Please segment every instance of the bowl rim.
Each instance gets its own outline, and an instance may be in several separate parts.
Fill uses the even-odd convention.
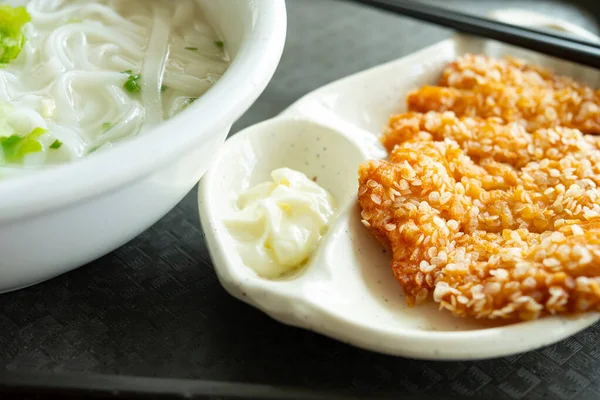
[[[252,104],[264,90],[271,79],[279,63],[284,47],[287,25],[285,0],[255,0],[247,3],[252,15],[251,22],[244,33],[240,48],[226,72],[215,85],[186,110],[159,125],[133,140],[124,140],[112,149],[89,156],[75,162],[69,163],[21,177],[0,182],[0,223],[63,207],[103,194],[108,194],[131,182],[145,177],[205,138],[207,134],[220,129],[228,129]],[[189,129],[200,115],[203,119],[203,129]],[[164,140],[170,132],[177,132],[178,140]]]

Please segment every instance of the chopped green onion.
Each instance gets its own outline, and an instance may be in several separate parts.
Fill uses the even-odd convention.
[[[196,47],[185,47],[185,50],[196,51],[199,49]]]
[[[130,74],[129,78],[127,80],[123,86],[127,91],[131,93],[135,93],[140,92],[141,89],[139,79],[140,81],[141,75],[139,74]]]
[[[169,88],[165,85],[161,85],[161,90],[160,88],[161,93],[163,93]]]
[[[22,137],[17,135],[12,135],[8,137],[1,137],[0,140],[0,144],[3,148],[7,148],[12,146],[14,145],[22,139]]]
[[[216,46],[220,48],[224,48],[224,42],[219,40],[220,41],[216,41],[214,42]]]
[[[50,146],[51,149],[59,149],[62,145],[63,143],[58,139],[56,139]]]
[[[102,124],[102,128],[105,132],[109,130],[113,127],[113,124],[109,122],[106,122]]]
[[[131,70],[126,70],[121,73],[126,74],[130,75],[133,74],[133,71]]]
[[[2,147],[5,159],[10,162],[19,162],[28,154],[39,152],[43,150],[43,145],[39,142],[38,138],[47,132],[47,130],[38,127],[33,130],[28,134],[22,137],[14,134],[8,137],[4,137],[0,138],[0,147]]]
[[[23,26],[31,20],[31,18],[25,7],[14,7],[7,5],[2,5],[0,8],[0,64],[7,64],[19,55],[26,41],[26,38],[22,31]]]

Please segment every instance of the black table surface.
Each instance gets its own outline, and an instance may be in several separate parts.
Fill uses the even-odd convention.
[[[0,296],[0,367],[9,370],[67,372],[206,379],[230,382],[258,383],[338,391],[380,391],[390,393],[509,399],[532,398],[547,399],[600,398],[600,325],[596,325],[556,345],[516,356],[473,362],[433,362],[391,357],[360,350],[313,333],[279,324],[260,312],[230,297],[218,283],[202,237],[197,208],[196,193],[194,189],[179,205],[149,230],[116,251],[86,266],[42,284]],[[287,0],[289,27],[285,53],[273,80],[259,100],[234,126],[233,133],[249,125],[274,116],[301,96],[322,85],[349,74],[408,54],[449,36],[451,32],[423,23],[347,3],[321,0]],[[593,1],[512,0],[504,1],[466,0],[438,0],[442,4],[479,14],[501,7],[518,7],[564,18],[597,33],[600,3]]]

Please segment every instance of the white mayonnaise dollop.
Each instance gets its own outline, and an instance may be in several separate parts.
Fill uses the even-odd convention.
[[[300,172],[287,168],[280,168],[271,172],[272,182],[266,182],[253,187],[241,194],[237,200],[238,210],[225,222],[237,244],[238,250],[245,264],[252,268],[261,276],[268,278],[275,278],[294,269],[307,260],[328,228],[329,221],[334,213],[335,206],[333,197],[323,188]]]

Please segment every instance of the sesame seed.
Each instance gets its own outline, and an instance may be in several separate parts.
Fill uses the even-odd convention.
[[[378,195],[373,193],[372,195],[371,193],[371,199],[373,202],[374,203],[378,205],[381,205],[382,201],[381,197]]]

